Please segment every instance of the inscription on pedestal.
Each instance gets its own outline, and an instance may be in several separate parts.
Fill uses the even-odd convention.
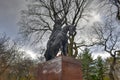
[[[37,75],[37,79],[35,80],[82,80],[82,76],[81,67],[80,61],[77,60],[70,57],[60,56],[62,57],[58,57],[54,59],[48,61],[39,65],[38,64]]]

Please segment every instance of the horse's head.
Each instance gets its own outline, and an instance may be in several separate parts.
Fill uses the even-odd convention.
[[[76,31],[76,27],[73,25],[66,25],[66,26],[62,28],[62,31],[67,34],[68,31],[70,36],[74,35]]]
[[[69,34],[70,36],[75,34],[76,30],[76,27],[72,25],[70,25],[69,28]]]

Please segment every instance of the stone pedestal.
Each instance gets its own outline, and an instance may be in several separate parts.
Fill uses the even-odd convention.
[[[63,56],[59,56],[61,57],[58,57],[49,61],[46,62],[38,65],[37,78],[37,80],[82,80],[82,74],[80,61],[77,60],[70,57]]]

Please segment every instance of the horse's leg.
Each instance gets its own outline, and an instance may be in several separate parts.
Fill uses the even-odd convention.
[[[57,51],[56,53],[57,49],[58,48],[52,47],[50,52],[51,58],[52,59],[56,57]]]
[[[59,51],[59,48],[60,47],[56,48],[55,53],[55,55],[56,57]]]
[[[64,55],[64,46],[62,41],[61,40],[60,45],[61,55]]]
[[[68,52],[68,42],[65,43],[65,47],[64,50],[65,48],[64,55],[67,56]]]
[[[65,40],[64,43],[62,45],[63,48],[62,49],[63,55],[66,56],[68,51],[68,46],[67,48],[68,44]]]

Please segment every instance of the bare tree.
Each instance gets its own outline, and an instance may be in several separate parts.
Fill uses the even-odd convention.
[[[35,62],[29,58],[23,58],[23,56],[19,55],[21,56],[16,57],[16,59],[10,67],[9,74],[9,79],[12,80],[14,79],[19,80],[25,79],[26,80],[34,80],[35,76],[34,74],[34,70],[35,66],[33,62]]]
[[[12,62],[15,58],[15,57],[17,50],[16,45],[15,44],[10,42],[10,39],[5,36],[7,35],[4,35],[0,36],[0,76],[6,71]]]
[[[116,6],[117,9],[116,16],[118,19],[119,21],[120,19],[120,0],[111,0],[109,1],[113,3],[112,4]]]
[[[28,5],[28,9],[27,10],[23,10],[22,13],[20,24],[20,33],[24,35],[24,37],[26,37],[30,39],[31,36],[33,40],[33,43],[38,42],[46,37],[47,34],[53,32],[55,27],[57,26],[63,27],[65,25],[69,25],[67,24],[73,25],[77,27],[79,26],[78,24],[81,18],[82,19],[84,15],[85,17],[85,12],[88,8],[88,7],[93,0],[34,0],[33,2]],[[69,47],[68,51],[70,56],[72,56],[76,57],[78,53],[77,46],[77,45],[74,40],[76,35],[75,33],[73,36],[69,38]],[[72,53],[75,52],[74,54]],[[59,21],[59,25],[58,23]],[[34,35],[34,39],[33,37]]]
[[[110,54],[113,59],[111,64],[110,65],[110,73],[109,71],[110,80],[118,80],[118,76],[116,76],[115,68],[116,62],[118,58],[118,55],[120,51],[120,44],[119,46],[120,42],[120,37],[119,33],[120,35],[119,26],[116,25],[118,24],[114,24],[114,23],[110,21],[106,21],[106,22],[103,27],[103,24],[96,24],[95,28],[94,26],[95,34],[96,36],[97,34],[96,39],[98,40],[96,40],[98,43],[98,45],[102,46],[104,50],[105,51]]]

